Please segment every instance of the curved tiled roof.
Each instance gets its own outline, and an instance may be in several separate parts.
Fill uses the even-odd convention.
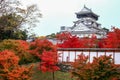
[[[99,15],[98,15],[93,12],[92,11],[92,10],[88,8],[84,5],[83,9],[75,14],[82,14],[80,15],[85,14],[89,14],[90,13],[97,17],[99,17]]]

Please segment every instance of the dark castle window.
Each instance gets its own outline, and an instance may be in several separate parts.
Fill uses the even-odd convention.
[[[65,26],[63,26],[62,25],[61,30],[65,30]]]

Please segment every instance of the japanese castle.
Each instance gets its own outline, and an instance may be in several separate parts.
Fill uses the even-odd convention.
[[[74,24],[74,25],[70,27],[62,26],[61,27],[60,32],[69,32],[73,35],[77,35],[76,36],[81,38],[83,37],[86,37],[91,38],[92,35],[94,35],[98,38],[101,39],[99,38],[104,38],[106,35],[106,31],[102,28],[100,23],[97,22],[99,16],[93,12],[91,12],[93,11],[85,6],[80,10],[82,11],[78,11],[80,12],[75,13],[78,20],[73,22]]]

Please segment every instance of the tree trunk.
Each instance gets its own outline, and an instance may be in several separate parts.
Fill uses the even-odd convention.
[[[52,72],[53,76],[53,80],[55,80],[54,71]]]

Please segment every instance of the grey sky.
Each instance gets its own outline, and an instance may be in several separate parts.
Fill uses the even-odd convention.
[[[25,5],[34,4],[34,3],[38,5],[40,10],[43,15],[42,20],[41,18],[40,22],[34,30],[35,33],[40,36],[49,35],[47,34],[55,33],[60,31],[60,26],[71,26],[73,25],[73,21],[76,21],[77,19],[75,15],[75,11],[76,12],[80,11],[83,7],[85,5],[89,8],[91,8],[93,12],[99,15],[100,16],[98,22],[102,24],[102,27],[105,27],[110,29],[111,26],[115,26],[119,28],[120,26],[120,0],[21,0]]]

